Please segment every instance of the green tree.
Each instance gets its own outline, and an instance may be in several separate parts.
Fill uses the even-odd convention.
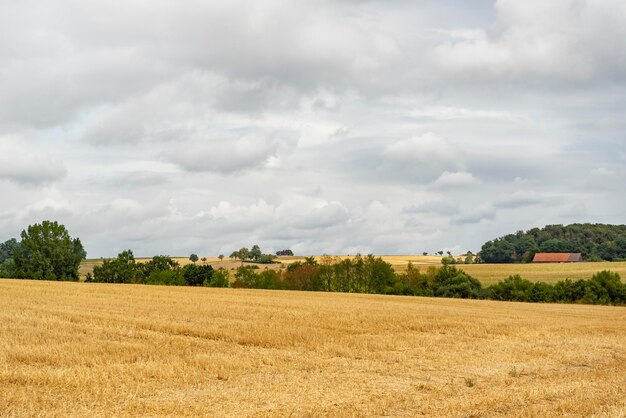
[[[182,274],[185,281],[189,286],[202,286],[206,281],[210,282],[212,278],[214,271],[211,265],[204,265],[198,266],[194,264],[188,264],[182,268]]]
[[[237,258],[241,260],[242,264],[243,264],[244,261],[250,258],[250,251],[245,246],[238,251],[237,252]]]
[[[275,256],[271,254],[261,254],[261,255],[256,261],[262,264],[271,264],[273,263],[276,256]]]
[[[481,285],[479,281],[471,276],[462,271],[455,268],[454,266],[444,265],[438,270],[433,278],[432,283],[434,291],[434,296],[439,297],[466,298],[478,298],[481,294]]]
[[[64,226],[52,221],[43,221],[42,223],[29,226],[27,230],[22,231],[21,236],[22,240],[19,248],[14,255],[16,275],[20,277],[35,279],[64,280],[72,280],[77,281],[79,277],[78,268],[81,261],[85,259],[86,253],[79,238],[72,239]]]
[[[12,278],[16,277],[15,267],[14,260],[13,258],[9,258],[4,261],[4,262],[0,264],[0,278]]]
[[[443,265],[447,265],[456,264],[456,260],[454,257],[450,256],[444,256],[443,258],[442,256],[441,262]]]
[[[8,240],[3,243],[0,243],[0,264],[4,263],[7,260],[13,258],[14,254],[20,247],[20,243],[14,238]]]
[[[406,295],[427,296],[433,296],[433,291],[431,285],[429,276],[426,274],[422,274],[419,268],[414,266],[410,261],[407,266],[407,270],[402,274],[397,277],[393,293]]]
[[[213,272],[212,278],[209,280],[205,280],[203,284],[206,287],[229,287],[230,282],[229,279],[229,272],[222,268],[221,268]]]
[[[249,252],[249,258],[250,258],[255,261],[257,261],[261,258],[262,254],[262,252],[259,246],[255,244],[255,246],[254,244]]]
[[[219,254],[218,257],[218,258],[221,262],[224,258],[224,255],[223,254]],[[204,261],[206,261],[206,258],[204,258]]]
[[[258,279],[258,275],[255,271],[251,266],[243,266],[243,265],[236,269],[235,280],[232,284],[233,287],[250,288],[257,288]]]
[[[99,266],[95,266],[93,270],[93,281],[97,282],[116,283],[137,283],[141,282],[141,273],[139,267],[134,258],[133,252],[129,249],[118,254],[117,258],[108,260],[103,260],[103,264]]]
[[[511,275],[506,279],[490,286],[487,291],[488,299],[511,301],[521,301],[523,302],[530,301],[532,297],[534,288],[534,284],[528,280],[524,279],[519,275]]]
[[[375,257],[371,254],[364,258],[363,270],[366,277],[366,293],[389,293],[393,288],[394,284],[397,279],[395,273],[391,264],[383,261],[381,257]]]
[[[174,260],[170,257],[166,255],[159,255],[153,257],[150,261],[137,265],[142,274],[144,283],[160,284],[159,280],[163,279],[165,284],[185,284],[184,280],[175,280],[179,272],[179,263]],[[164,272],[166,271],[171,271],[175,273],[171,275],[166,274],[160,275],[160,272]],[[150,279],[151,274],[152,275],[159,278],[156,280]]]
[[[542,252],[555,253],[569,252],[572,250],[572,246],[566,241],[561,239],[554,238],[546,241],[541,244],[540,248]]]
[[[192,253],[189,258],[190,261],[195,264],[199,259],[198,255],[194,253]]]

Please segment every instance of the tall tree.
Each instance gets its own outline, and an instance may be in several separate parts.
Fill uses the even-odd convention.
[[[19,249],[20,245],[18,241],[14,238],[8,240],[3,243],[0,243],[0,264],[13,257],[16,251]]]
[[[244,261],[250,258],[250,251],[245,246],[238,251],[237,252],[237,258],[238,258],[242,261],[242,265]]]
[[[43,221],[42,223],[29,226],[27,230],[22,231],[21,236],[22,240],[19,249],[15,252],[14,257],[16,276],[21,277],[35,279],[64,280],[78,280],[79,276],[78,269],[81,261],[85,259],[86,253],[79,238],[72,239],[64,225],[59,224],[55,221]]]
[[[262,252],[259,246],[255,244],[256,245],[253,245],[249,253],[249,257],[253,260],[257,262],[262,255]]]

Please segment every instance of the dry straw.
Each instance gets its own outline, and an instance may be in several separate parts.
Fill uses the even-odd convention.
[[[626,409],[626,308],[566,305],[556,305],[339,294],[241,290],[0,280],[0,416],[299,416],[624,416]]]

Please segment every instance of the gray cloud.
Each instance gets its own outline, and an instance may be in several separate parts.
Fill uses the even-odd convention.
[[[39,186],[55,182],[64,178],[67,174],[67,170],[63,163],[55,155],[36,153],[25,147],[21,147],[16,144],[12,144],[9,140],[0,138],[0,158],[0,179],[11,181],[22,185]]]
[[[83,240],[91,256],[107,256],[129,247],[142,255],[228,252],[253,241],[269,249],[288,248],[304,253],[395,253],[456,248],[477,250],[482,242],[513,230],[561,221],[623,222],[625,156],[626,58],[617,52],[626,49],[626,15],[623,2],[565,0],[556,2],[482,1],[466,5],[453,2],[320,1],[301,3],[273,0],[257,4],[242,1],[190,2],[183,7],[171,0],[156,0],[148,4],[54,0],[44,4],[27,0],[0,6],[0,195],[9,197],[0,210],[0,236],[15,236],[26,224],[52,218],[62,221]]]
[[[559,202],[558,196],[552,195],[546,195],[532,191],[520,190],[516,190],[515,192],[503,195],[496,201],[495,206],[499,208],[518,208],[538,205],[549,206]]]
[[[482,204],[465,212],[458,216],[454,218],[454,221],[459,224],[473,224],[478,223],[484,220],[486,221],[493,220],[496,216],[496,210],[492,205],[488,204]]]
[[[455,172],[444,171],[433,183],[433,187],[441,189],[454,189],[471,187],[476,185],[480,183],[480,180],[475,177],[470,173],[465,171],[461,171]]]

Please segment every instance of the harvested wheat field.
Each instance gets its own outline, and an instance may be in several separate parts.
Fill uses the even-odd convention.
[[[539,264],[535,263],[515,264],[471,264],[467,265],[463,264],[456,266],[460,269],[480,280],[483,285],[489,285],[503,280],[511,275],[518,274],[525,279],[535,282],[542,281],[549,283],[555,283],[561,280],[570,279],[574,280],[581,279],[588,279],[600,271],[607,270],[620,274],[621,278],[626,280],[626,262],[605,262],[559,263],[551,263]]]
[[[295,416],[621,416],[626,416],[626,308],[591,306],[533,304],[364,295],[245,290],[0,280],[0,411],[2,416]]]

